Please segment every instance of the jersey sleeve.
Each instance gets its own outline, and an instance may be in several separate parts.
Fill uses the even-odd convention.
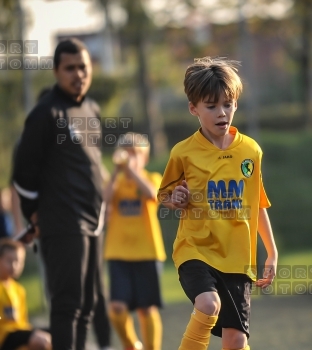
[[[180,184],[184,178],[184,171],[182,162],[180,158],[175,155],[172,151],[163,175],[162,179],[158,193],[158,200],[161,202],[165,202],[167,198],[171,195],[174,188]]]
[[[29,220],[32,214],[37,210],[39,192],[38,194],[39,177],[42,165],[48,145],[53,139],[53,118],[47,107],[41,106],[37,106],[26,119],[24,129],[20,140],[16,148],[13,163],[13,184],[21,200],[21,207],[24,217]]]
[[[272,205],[271,204],[266,194],[263,183],[262,176],[262,172],[260,175],[260,193],[259,208],[268,208]]]

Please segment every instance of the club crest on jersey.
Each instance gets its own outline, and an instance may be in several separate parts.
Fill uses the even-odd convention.
[[[245,159],[241,164],[241,169],[244,176],[248,178],[251,177],[252,174],[254,170],[254,162],[250,159]]]

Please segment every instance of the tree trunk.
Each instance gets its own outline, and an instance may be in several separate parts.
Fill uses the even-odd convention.
[[[157,157],[164,153],[167,149],[167,140],[163,128],[163,119],[158,111],[158,107],[150,85],[145,50],[145,40],[143,35],[139,34],[138,35],[135,41],[135,47],[137,58],[137,77],[139,94],[139,98],[141,103],[143,115],[145,122],[145,130],[147,131],[149,140],[151,145],[151,155]]]

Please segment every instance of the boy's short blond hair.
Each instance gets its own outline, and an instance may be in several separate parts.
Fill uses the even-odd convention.
[[[147,135],[137,133],[129,132],[128,133],[120,135],[120,136],[117,142],[117,148],[131,148],[135,149],[136,152],[141,152],[145,154],[147,158],[148,157],[150,150],[150,143],[149,143]]]
[[[237,73],[240,62],[227,59],[223,57],[212,58],[210,57],[206,57],[202,58],[198,58],[194,59],[194,63],[187,68],[184,81],[184,89],[189,101],[195,105],[200,101],[202,101],[207,97],[214,102],[218,102],[221,93],[225,93],[227,98],[233,100],[237,100],[241,94],[243,86],[241,79]]]
[[[21,242],[8,238],[1,238],[0,241],[0,258],[8,251],[16,251],[20,250],[25,251],[25,247],[24,246]]]

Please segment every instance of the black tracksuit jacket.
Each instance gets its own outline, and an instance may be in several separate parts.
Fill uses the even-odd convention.
[[[30,113],[26,120],[24,130],[17,148],[14,161],[13,180],[15,187],[21,198],[21,205],[24,216],[29,220],[33,212],[38,212],[40,230],[42,236],[72,234],[98,235],[102,229],[103,212],[104,208],[102,195],[101,158],[101,126],[98,106],[95,102],[86,97],[79,104],[55,85],[51,92],[44,96]]]

